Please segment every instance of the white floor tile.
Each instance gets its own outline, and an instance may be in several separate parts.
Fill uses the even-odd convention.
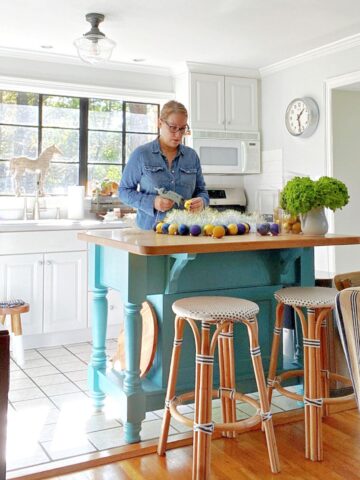
[[[69,381],[67,377],[60,373],[56,373],[58,374],[49,375],[45,375],[40,377],[36,377],[34,378],[34,382],[38,385],[42,387],[45,386],[54,385],[58,385],[63,383],[67,383]]]
[[[23,401],[13,402],[13,405],[16,410],[33,410],[34,415],[35,414],[39,411],[43,409],[50,409],[54,408],[54,405],[48,398],[44,397],[43,398],[39,398],[31,400],[27,400]]]
[[[70,353],[66,348],[62,347],[54,347],[56,348],[44,349],[38,349],[42,356],[49,359],[60,356],[70,354]]]
[[[123,431],[123,427],[119,427],[106,430],[101,430],[103,431],[89,433],[88,436],[89,440],[95,445],[98,450],[103,450],[118,447],[126,444],[124,437]]]
[[[49,462],[50,460],[42,448],[36,443],[35,445],[27,445],[25,449],[14,446],[8,444],[7,455],[7,471],[28,467]]]
[[[77,439],[71,436],[67,436],[61,440],[56,439],[51,441],[41,443],[43,447],[49,456],[54,460],[71,457],[96,451],[95,447],[85,438],[86,437]]]
[[[71,381],[86,380],[87,380],[88,376],[88,369],[82,369],[84,370],[79,370],[75,371],[65,372],[66,377],[70,379]]]
[[[302,408],[302,403],[292,399],[282,396],[281,397],[277,397],[272,399],[272,404],[286,411],[295,409]]]
[[[66,345],[66,349],[76,354],[78,353],[85,352],[91,352],[92,350],[92,345],[89,343],[78,343],[80,344]]]
[[[62,409],[65,408],[79,408],[79,404],[83,406],[87,406],[91,404],[91,400],[82,392],[75,392],[77,393],[72,393],[60,395],[52,396],[51,399],[57,407]]]
[[[143,441],[153,439],[159,437],[161,430],[162,420],[153,420],[155,421],[145,422],[142,424],[141,435],[141,440]],[[169,430],[169,435],[177,433],[171,426]]]
[[[10,379],[10,391],[14,391],[16,390],[28,388],[36,386],[34,382],[25,375],[25,378],[14,379],[12,376]]]
[[[46,366],[34,368],[25,368],[24,370],[26,373],[28,375],[32,378],[40,377],[41,376],[59,373],[57,369],[50,365]]]
[[[89,366],[80,360],[74,360],[74,361],[63,363],[57,367],[59,371],[64,373],[76,371],[81,370],[87,370],[88,367]]]
[[[66,363],[66,364],[74,362],[78,362],[79,359],[76,356],[69,352],[64,353],[58,356],[48,358],[48,361],[53,365],[58,368],[62,366],[62,365]]]
[[[89,392],[88,380],[80,380],[75,382],[74,382],[78,387],[81,391],[88,392]]]
[[[38,352],[37,350],[33,349],[26,349],[28,350],[24,350],[24,357],[25,361],[27,360],[39,358],[43,358],[42,357]]]
[[[50,366],[49,362],[44,358],[40,357],[41,358],[36,358],[30,359],[25,361],[24,368],[25,369],[31,369],[37,367],[41,367]]]
[[[44,393],[38,388],[35,385],[34,387],[21,389],[22,390],[13,390],[9,392],[9,400],[13,403],[21,401],[31,400],[43,397],[45,397]]]
[[[20,379],[26,379],[29,377],[21,370],[20,369],[16,370],[10,371],[10,381]]]
[[[71,393],[79,392],[80,390],[74,383],[70,382],[66,382],[66,383],[47,385],[42,386],[42,390],[44,391],[46,395],[51,397],[54,396]]]

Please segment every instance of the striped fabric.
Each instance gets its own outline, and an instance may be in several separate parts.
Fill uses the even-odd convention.
[[[343,347],[351,378],[358,407],[360,411],[360,316],[360,287],[351,287],[339,292],[336,297],[336,314],[335,316],[338,327],[340,337]]]

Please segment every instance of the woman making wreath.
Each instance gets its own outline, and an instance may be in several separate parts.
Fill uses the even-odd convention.
[[[174,207],[174,201],[158,195],[158,189],[175,192],[185,199],[191,199],[190,212],[199,212],[209,204],[209,199],[205,186],[198,155],[193,149],[182,144],[182,139],[188,128],[188,114],[185,106],[176,101],[170,101],[163,106],[160,114],[159,125],[160,133],[159,137],[153,141],[136,148],[130,157],[123,173],[119,191],[119,196],[123,202],[137,209],[137,224],[140,228],[148,230],[153,228],[156,222],[164,218],[167,211]]]

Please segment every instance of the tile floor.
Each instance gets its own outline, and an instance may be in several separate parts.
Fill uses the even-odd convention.
[[[91,342],[55,347],[25,350],[25,367],[21,369],[12,358],[11,361],[8,424],[7,461],[7,471],[15,471],[26,467],[45,464],[58,460],[121,446],[125,444],[123,437],[123,430],[116,403],[107,396],[104,412],[94,414],[87,384],[87,366],[91,353]],[[158,410],[147,413],[142,430],[142,440],[158,438],[163,410]],[[272,412],[277,412],[299,408],[299,403],[274,393]],[[247,404],[239,402],[237,406],[238,418],[246,418],[254,410]],[[172,421],[170,434],[189,431],[185,425]],[[221,416],[219,400],[213,400],[213,419],[220,421]],[[107,340],[107,354],[112,356],[116,349],[116,340]],[[192,417],[194,412],[193,405],[181,406],[183,414]]]

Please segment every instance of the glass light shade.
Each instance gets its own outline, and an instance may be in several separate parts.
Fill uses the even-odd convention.
[[[79,57],[87,63],[94,64],[100,63],[104,61],[109,60],[114,47],[115,47],[116,43],[103,35],[95,34],[86,34],[82,37],[81,37],[74,41],[74,45],[77,49]]]

